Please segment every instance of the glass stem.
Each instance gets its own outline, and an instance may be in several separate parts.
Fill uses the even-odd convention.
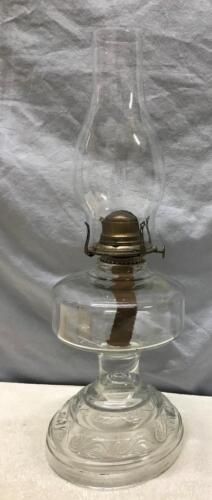
[[[121,384],[126,385],[126,383],[134,383],[140,375],[139,369],[140,357],[137,352],[123,353],[102,353],[98,355],[99,361],[99,380],[104,383],[113,383],[115,382]]]
[[[87,391],[87,395],[89,399],[89,403],[99,409],[117,410],[121,410],[124,408],[132,408],[141,403],[143,390],[143,385],[141,381],[140,370],[140,357],[137,352],[123,353],[125,352],[120,353],[103,353],[99,354],[99,375],[96,381],[90,385]]]

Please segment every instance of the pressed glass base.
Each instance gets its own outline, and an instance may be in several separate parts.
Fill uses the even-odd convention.
[[[49,463],[55,472],[67,480],[84,486],[109,488],[133,485],[152,478],[158,475],[170,467],[179,455],[183,434],[183,426],[179,412],[164,395],[152,387],[141,384],[136,387],[136,391],[129,391],[129,386],[125,393],[117,390],[118,384],[116,379],[116,387],[112,393],[109,389],[109,397],[102,397],[97,389],[98,382],[89,385],[68,401],[55,415],[50,423],[47,435],[47,455]]]

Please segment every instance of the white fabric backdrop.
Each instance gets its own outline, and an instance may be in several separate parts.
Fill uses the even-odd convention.
[[[143,33],[144,66],[143,73],[148,109],[160,138],[165,159],[167,181],[165,194],[157,217],[157,227],[167,247],[167,257],[163,263],[156,256],[153,261],[154,267],[173,276],[185,286],[186,300],[186,321],[184,334],[173,344],[143,356],[146,378],[165,389],[212,394],[212,341],[211,337],[212,317],[211,294],[212,270],[211,254],[212,246],[212,175],[211,171],[212,151],[212,5],[210,0],[119,0],[61,0],[1,0],[1,52],[0,203],[0,379],[5,380],[84,383],[94,376],[96,368],[95,356],[71,350],[60,344],[51,331],[51,287],[61,276],[88,263],[82,252],[83,215],[76,211],[72,184],[73,148],[90,100],[92,80],[91,34],[94,27],[120,25],[139,27]]]

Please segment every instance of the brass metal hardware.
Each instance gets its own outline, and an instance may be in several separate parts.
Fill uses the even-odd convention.
[[[86,240],[85,239],[84,249],[84,253],[89,256],[91,257],[95,255],[95,253],[90,249],[89,248],[90,232],[90,227],[88,223],[86,221],[85,223],[87,231]]]
[[[164,258],[165,254],[165,247],[159,249],[152,244],[151,234],[149,227],[149,216],[140,225],[136,216],[128,211],[122,210],[120,211],[114,211],[104,218],[100,219],[102,226],[102,231],[98,243],[94,246],[89,247],[90,235],[90,226],[86,221],[87,234],[84,249],[85,253],[89,256],[100,255],[100,260],[111,264],[111,271],[114,276],[112,286],[112,290],[117,303],[117,308],[110,335],[107,341],[109,345],[124,347],[129,345],[132,337],[137,314],[137,310],[136,295],[134,287],[134,265],[145,260],[145,255],[153,253],[160,253]]]
[[[84,249],[85,253],[89,256],[100,255],[102,260],[106,262],[115,263],[119,262],[128,264],[128,265],[140,262],[144,260],[144,256],[151,253],[160,253],[164,259],[165,255],[165,247],[159,249],[151,243],[152,241],[149,226],[149,217],[146,218],[140,225],[136,216],[131,212],[125,210],[115,211],[104,218],[100,218],[102,225],[102,230],[99,241],[95,246],[89,248],[90,234],[90,226],[86,221],[87,234]]]

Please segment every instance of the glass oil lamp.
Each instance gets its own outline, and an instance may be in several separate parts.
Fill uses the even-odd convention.
[[[140,374],[140,358],[144,350],[157,348],[173,340],[182,332],[184,303],[180,287],[174,282],[150,270],[147,264],[148,254],[157,253],[164,257],[165,249],[154,246],[151,236],[155,213],[163,192],[164,178],[160,150],[145,105],[142,84],[140,35],[137,30],[101,28],[94,33],[94,72],[93,93],[89,111],[77,143],[76,154],[76,199],[86,215],[85,252],[95,263],[90,270],[67,276],[54,287],[53,329],[57,335],[67,346],[97,353],[99,360],[99,374],[96,380],[78,392],[55,415],[50,423],[47,435],[47,454],[50,465],[59,475],[68,480],[86,486],[111,488],[131,485],[152,478],[167,469],[176,459],[182,446],[183,426],[179,412],[163,394],[151,386],[145,384]]]

